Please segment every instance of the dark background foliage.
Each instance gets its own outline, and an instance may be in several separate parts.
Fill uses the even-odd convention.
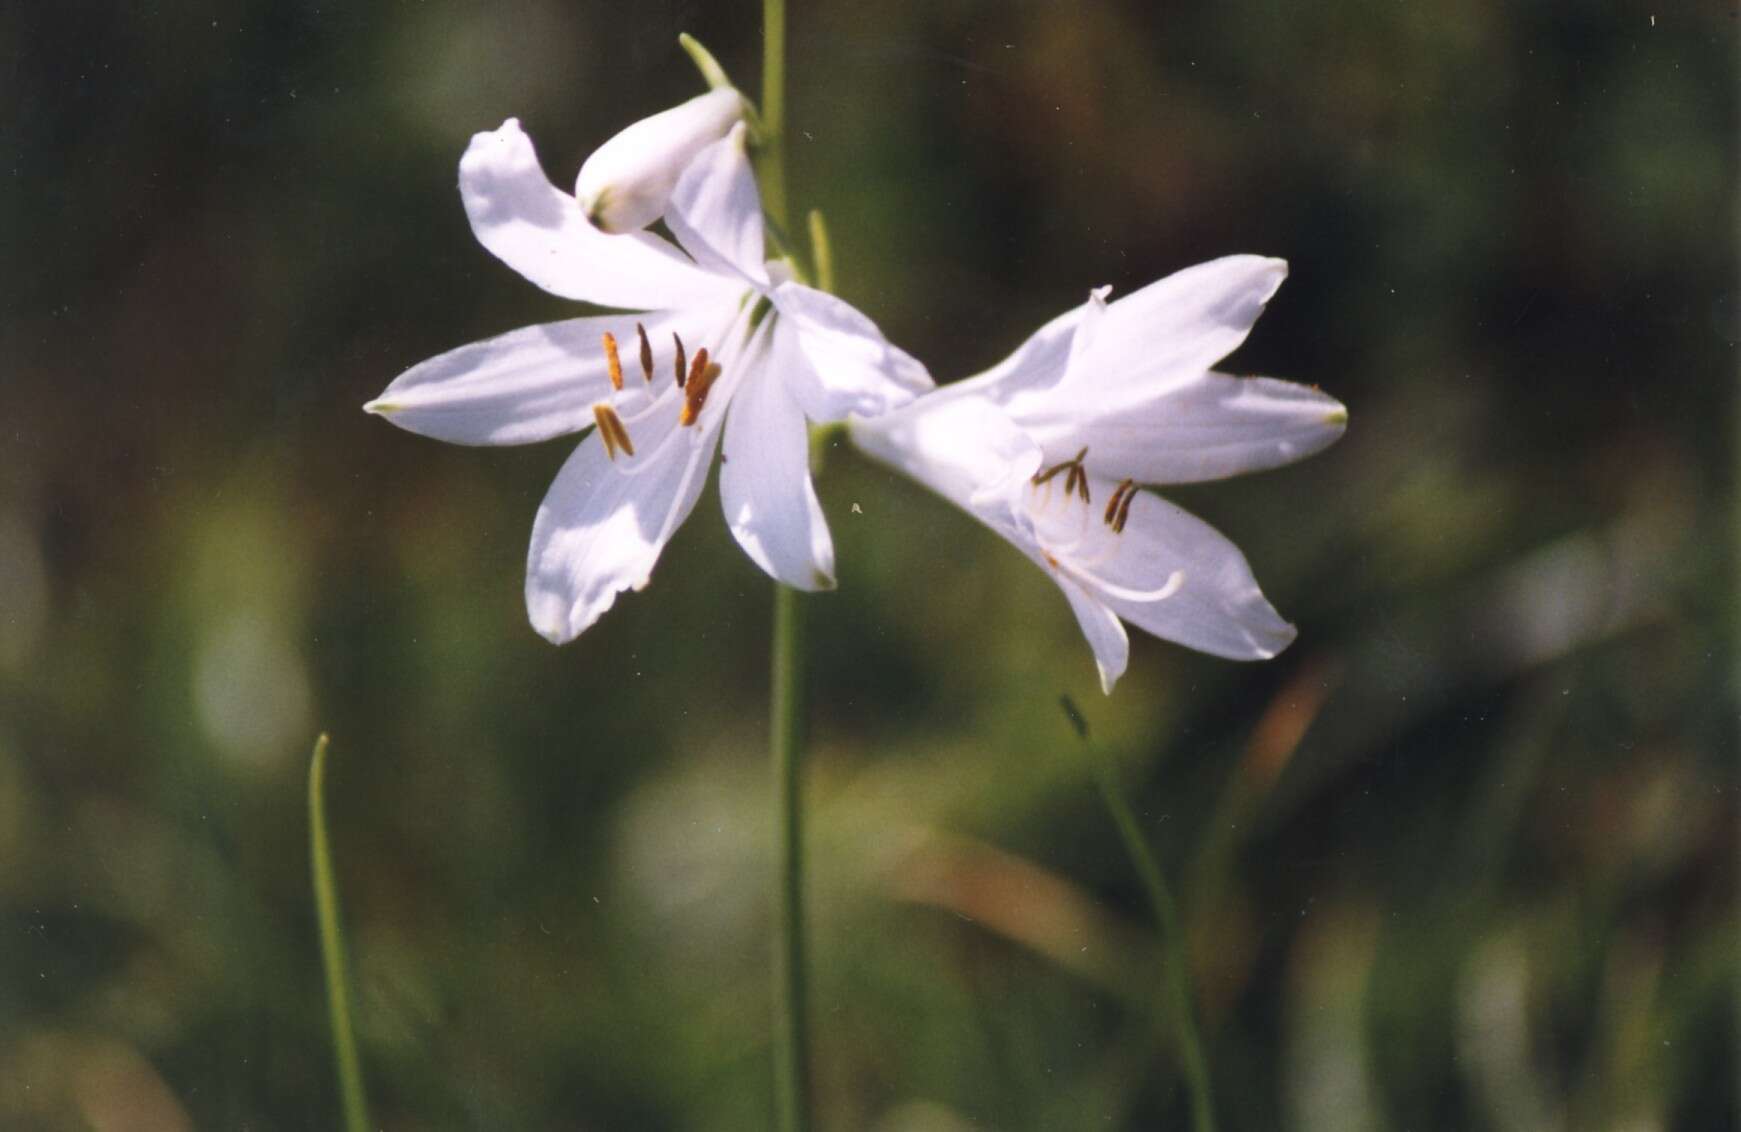
[[[1286,256],[1293,274],[1233,366],[1319,384],[1351,406],[1346,440],[1296,469],[1172,493],[1237,540],[1301,639],[1274,663],[1235,666],[1142,637],[1118,694],[1105,700],[1066,607],[1041,574],[962,514],[838,450],[821,483],[840,553],[842,589],[813,603],[812,879],[820,1108],[830,1129],[1180,1127],[1175,1055],[1152,1007],[1158,952],[1133,872],[1093,791],[1089,759],[1115,760],[1179,893],[1226,1126],[1257,1129],[1709,1129],[1736,1125],[1737,807],[1734,516],[1736,10],[1731,3],[848,3],[796,4],[791,26],[794,200],[829,216],[844,292],[946,380],[979,369],[1101,282],[1123,290],[1229,251]],[[302,780],[315,731],[333,732],[332,824],[358,985],[361,1048],[384,1128],[762,1128],[769,1114],[766,890],[771,867],[764,737],[769,588],[726,535],[710,494],[665,555],[653,585],[560,652],[526,627],[519,590],[531,514],[568,445],[482,452],[419,441],[357,411],[401,368],[446,348],[574,309],[534,290],[474,245],[453,186],[468,135],[520,116],[560,184],[611,131],[700,89],[674,38],[691,30],[753,91],[760,40],[753,3],[182,3],[0,7],[0,453],[0,1125],[29,1129],[329,1128],[337,1119],[307,872]],[[1081,704],[1091,741],[1078,743],[1057,703]]]

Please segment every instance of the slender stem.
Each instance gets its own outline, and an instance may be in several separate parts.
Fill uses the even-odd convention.
[[[785,0],[763,0],[764,47],[763,64],[763,90],[760,111],[763,134],[763,163],[760,185],[765,209],[782,231],[790,232],[787,209],[785,165],[785,53],[786,29]]]
[[[1145,839],[1135,815],[1126,798],[1114,765],[1090,751],[1089,760],[1099,789],[1150,903],[1162,941],[1168,1011],[1173,1021],[1175,1043],[1183,1064],[1192,1112],[1192,1126],[1195,1132],[1214,1132],[1215,1121],[1210,1069],[1197,1021],[1189,971],[1186,941],[1178,909],[1159,863]],[[1063,705],[1068,719],[1087,744],[1087,727],[1074,703],[1066,696]]]
[[[336,887],[326,829],[324,797],[325,768],[329,739],[323,732],[317,739],[310,767],[308,791],[311,863],[320,941],[338,1080],[346,1132],[366,1132],[371,1127],[365,1090],[353,1032],[345,954]]]
[[[805,639],[804,608],[800,592],[775,583],[771,685],[771,739],[777,822],[773,950],[773,1044],[775,1064],[777,1127],[782,1132],[801,1132],[809,1126],[809,1080],[803,882],[803,831],[801,798],[802,684]]]
[[[802,684],[805,642],[803,604],[798,592],[776,582],[773,607],[770,722],[776,817],[776,865],[772,954],[773,1032],[777,1128],[782,1132],[804,1132],[809,1126],[809,1079],[803,887],[803,833],[801,797]],[[764,206],[775,227],[783,234],[791,232],[786,201],[785,150],[785,0],[763,0],[764,44],[761,112],[763,163],[759,180]]]
[[[807,216],[813,262],[816,274],[816,286],[821,290],[832,293],[835,286],[833,253],[826,222],[820,209],[811,209]]]

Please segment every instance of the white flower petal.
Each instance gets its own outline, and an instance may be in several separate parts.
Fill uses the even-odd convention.
[[[1080,314],[1070,346],[1069,360],[1064,368],[1065,373],[1081,364],[1080,360],[1095,340],[1101,321],[1105,317],[1108,307],[1106,300],[1112,289],[1110,285],[1092,289],[1087,301],[1079,310]]]
[[[994,404],[984,397],[946,396],[944,391],[920,399],[902,409],[873,418],[850,417],[849,434],[854,443],[868,454],[909,475],[1007,535],[1021,525],[1015,517],[1022,507],[1021,489],[1038,468],[1042,457],[1039,447]]]
[[[480,445],[528,444],[592,426],[592,405],[612,394],[602,336],[611,332],[618,343],[627,381],[639,387],[646,381],[638,366],[637,320],[642,324],[662,356],[669,351],[673,331],[690,338],[702,320],[662,313],[590,317],[528,327],[440,354],[404,372],[364,408],[409,431],[453,443]]]
[[[611,607],[621,590],[644,587],[665,544],[693,508],[704,484],[716,433],[696,434],[677,425],[678,393],[672,388],[658,407],[644,415],[634,434],[636,456],[618,455],[613,462],[596,434],[584,439],[562,468],[538,510],[529,549],[525,595],[529,617],[534,628],[553,643],[562,644],[579,635]]]
[[[700,270],[668,243],[644,232],[607,236],[588,223],[575,199],[554,187],[543,172],[531,143],[514,118],[496,131],[475,134],[459,166],[461,196],[476,238],[494,255],[537,286],[562,297],[625,309],[666,309],[719,300],[725,281]]]
[[[584,214],[604,232],[619,233],[646,227],[662,216],[683,170],[703,147],[725,136],[744,115],[744,99],[734,88],[719,88],[637,122],[612,137],[585,160],[577,178],[575,195]]]
[[[834,554],[830,535],[812,482],[808,461],[808,432],[803,412],[773,372],[752,373],[733,395],[724,429],[720,490],[727,523],[742,548],[765,572],[786,585],[809,591],[834,589]]]
[[[1197,378],[1242,343],[1267,302],[1286,276],[1285,260],[1240,254],[1189,267],[1111,303],[1093,322],[1090,339],[1081,350],[1073,350],[1067,368],[1055,384],[1018,395],[1013,391],[1008,405],[1019,422],[1043,413],[1061,415],[1072,410],[1110,411],[1150,399],[1164,390]]]
[[[875,324],[853,306],[832,295],[791,281],[779,285],[770,296],[778,311],[776,361],[783,367],[781,376],[812,420],[827,422],[845,419],[849,414],[871,417],[886,413],[933,389],[934,383],[923,365],[887,341]]]
[[[1077,328],[1089,306],[1085,304],[1070,309],[1052,319],[1031,335],[1012,353],[992,367],[965,379],[951,382],[926,395],[928,400],[964,395],[986,397],[1006,407],[1020,403],[1023,393],[1048,388],[1060,381],[1072,352]]]
[[[1128,477],[1149,484],[1201,482],[1276,467],[1305,458],[1336,442],[1346,429],[1347,412],[1340,402],[1315,388],[1270,378],[1243,378],[1212,372],[1161,390],[1144,401],[1103,411],[1090,402],[1070,412],[1052,404],[1023,418],[1025,426],[1051,457],[1067,459],[1086,445],[1090,471],[1115,480]]]
[[[1128,635],[1118,617],[1108,606],[1066,577],[1057,577],[1058,581],[1094,654],[1103,692],[1110,695],[1115,684],[1127,668],[1129,649]]]
[[[1128,622],[1152,634],[1212,655],[1237,660],[1267,659],[1280,653],[1295,638],[1295,631],[1265,599],[1244,556],[1234,544],[1203,521],[1151,493],[1140,492],[1132,502],[1124,532],[1115,534],[1102,522],[1096,506],[1091,527],[1099,532],[1081,540],[1065,565],[1092,591],[1098,586],[1108,605]],[[1099,480],[1094,484],[1096,501],[1108,498],[1113,485]],[[1145,601],[1131,595],[1150,595]]]
[[[721,276],[740,277],[759,287],[766,288],[764,229],[759,196],[746,150],[745,131],[741,122],[724,138],[703,148],[682,173],[671,196],[665,219],[673,234],[700,266]]]

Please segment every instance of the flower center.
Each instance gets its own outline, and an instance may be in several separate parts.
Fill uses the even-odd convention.
[[[1086,504],[1092,503],[1089,479],[1084,464],[1089,449],[1085,446],[1073,458],[1043,469],[1034,475],[1030,481],[1033,486],[1044,486],[1060,474],[1064,474],[1064,490],[1066,499],[1073,495],[1078,496]],[[1103,522],[1116,534],[1121,534],[1127,522],[1132,502],[1139,490],[1133,479],[1126,478],[1115,487],[1104,511]]]
[[[680,336],[673,331],[674,360],[673,377],[675,386],[681,393],[678,406],[678,418],[680,426],[692,426],[697,422],[711,392],[722,373],[722,365],[710,359],[707,347],[699,348],[690,360]],[[597,402],[593,407],[593,415],[608,457],[614,461],[619,451],[630,457],[635,456],[635,447],[614,396],[610,401]],[[625,384],[620,348],[614,334],[606,330],[601,337],[608,378],[614,394],[624,394]],[[654,385],[655,361],[653,348],[644,326],[637,321],[638,359],[646,387]],[[645,408],[628,412],[632,420],[645,415]]]

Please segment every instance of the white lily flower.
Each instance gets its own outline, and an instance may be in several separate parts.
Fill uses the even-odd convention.
[[[642,313],[600,315],[529,327],[444,353],[403,373],[367,409],[412,432],[462,444],[520,444],[592,428],[565,464],[537,511],[528,558],[526,598],[531,624],[555,644],[572,640],[612,606],[619,591],[644,586],[664,545],[695,505],[723,430],[724,459],[719,485],[729,526],[749,557],[777,580],[807,591],[833,587],[832,542],[809,475],[807,422],[886,412],[932,386],[922,365],[887,342],[869,319],[841,300],[789,280],[780,264],[765,263],[762,213],[741,126],[700,150],[673,188],[665,221],[682,248],[648,232],[606,236],[588,223],[578,201],[550,184],[517,120],[497,130],[476,135],[460,164],[460,191],[475,234],[487,249],[537,285],[557,295]]]
[[[736,89],[721,87],[631,125],[599,147],[583,164],[577,177],[575,195],[588,219],[604,232],[621,233],[643,228],[662,217],[681,174],[701,149],[725,136],[745,116],[745,101]]]
[[[1103,688],[1108,694],[1127,666],[1127,623],[1194,649],[1232,659],[1267,659],[1288,646],[1296,632],[1265,600],[1241,551],[1207,524],[1144,490],[1142,485],[1196,482],[1279,466],[1315,453],[1342,436],[1348,415],[1340,402],[1313,388],[1274,379],[1232,377],[1209,368],[1239,345],[1286,274],[1285,261],[1237,255],[1188,268],[1109,305],[1102,287],[1082,306],[1051,321],[1000,364],[979,376],[949,385],[883,417],[851,420],[851,436],[863,450],[917,478],[1009,539],[1052,577],[1063,590],[1096,657]]]

